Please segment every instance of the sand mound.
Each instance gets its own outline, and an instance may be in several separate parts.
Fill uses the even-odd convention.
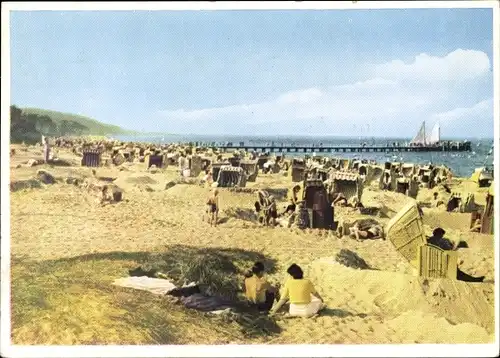
[[[370,269],[370,267],[366,262],[365,260],[360,257],[354,252],[350,250],[346,249],[341,249],[339,253],[336,255],[335,260],[339,263],[347,267],[349,267],[357,269]]]
[[[115,181],[113,182],[122,188],[126,191],[135,191],[142,192],[147,191],[151,192],[156,191],[163,190],[163,183],[158,180],[159,177],[152,174],[146,173],[131,173],[121,174]]]
[[[431,337],[433,343],[449,343],[451,342],[471,344],[492,342],[494,339],[493,335],[488,333],[485,329],[474,324],[469,323],[455,324],[444,318],[431,313],[425,313],[418,311],[408,311],[395,318],[384,323],[393,332],[393,339],[402,343],[418,343],[429,342]]]
[[[365,207],[380,207],[382,212],[386,215],[390,217],[394,216],[398,212],[407,204],[415,200],[403,194],[395,192],[387,191],[376,191],[368,188],[363,191],[362,202]]]
[[[139,175],[137,176],[133,176],[127,177],[125,181],[130,184],[157,184],[158,182],[149,176],[143,175]]]
[[[35,179],[29,179],[27,180],[20,180],[14,181],[10,183],[10,191],[13,192],[19,191],[21,190],[37,188],[41,188],[42,186],[40,181]]]
[[[257,222],[258,218],[256,213],[254,210],[245,208],[229,208],[224,211],[224,214],[229,217],[246,221]]]
[[[493,285],[489,284],[468,283],[460,281],[442,279],[438,280],[429,280],[393,272],[366,270],[356,270],[340,265],[332,258],[323,258],[312,263],[311,277],[325,296],[329,298],[327,303],[338,307],[347,306],[359,312],[375,314],[392,317],[397,317],[408,311],[418,311],[434,313],[446,319],[453,324],[470,323],[484,328],[489,332],[493,332],[494,327],[493,300]]]
[[[451,233],[451,230],[465,231],[466,233],[470,227],[469,223],[470,223],[471,213],[458,213],[448,212],[438,209],[425,209],[423,219],[424,224],[429,226],[433,228],[440,227],[444,228],[446,231]]]
[[[165,186],[165,190],[167,190],[175,186],[177,183],[173,181],[168,181],[170,182],[167,182]]]
[[[47,184],[55,184],[56,180],[54,176],[50,173],[43,170],[38,170],[37,173],[37,177],[42,183]]]
[[[55,158],[50,161],[50,165],[54,166],[69,167],[74,167],[79,165],[78,161],[59,158]]]

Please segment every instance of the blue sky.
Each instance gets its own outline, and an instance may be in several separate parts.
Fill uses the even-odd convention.
[[[130,129],[176,133],[221,134],[302,134],[383,136],[388,135],[412,136],[424,119],[430,127],[439,119],[443,136],[493,136],[492,25],[492,9],[399,9],[393,10],[184,11],[145,11],[11,12],[11,95],[13,104],[82,114]]]

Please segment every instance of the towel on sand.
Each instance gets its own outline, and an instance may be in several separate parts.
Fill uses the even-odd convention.
[[[129,277],[117,279],[113,282],[114,285],[148,291],[158,295],[163,295],[176,288],[174,284],[168,280],[164,279],[152,278],[145,276],[139,277]]]
[[[160,295],[164,295],[171,292],[175,297],[179,297],[181,302],[185,307],[215,314],[220,314],[228,311],[231,307],[231,302],[218,297],[205,296],[199,292],[199,287],[193,283],[185,286],[179,289],[173,283],[166,279],[152,278],[145,276],[135,276],[117,279],[112,283],[118,286],[148,291],[154,294]],[[192,295],[191,292],[197,292]],[[184,294],[190,295],[185,297]]]

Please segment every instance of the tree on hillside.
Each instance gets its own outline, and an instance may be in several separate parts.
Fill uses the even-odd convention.
[[[36,122],[28,120],[22,113],[22,110],[15,106],[11,106],[11,120],[10,124],[11,130],[11,141],[15,142],[19,142],[24,141],[33,142],[37,133],[35,126]]]
[[[11,142],[19,142],[34,143],[39,142],[42,134],[46,136],[73,135],[81,135],[89,131],[88,127],[72,120],[66,120],[56,121],[48,115],[25,112],[13,104],[10,108],[11,115],[10,116],[11,121],[10,125],[11,129]]]
[[[80,135],[89,129],[87,127],[81,124],[74,121],[64,120],[62,120],[59,124],[59,134],[63,136],[68,135]]]
[[[50,117],[45,115],[43,116],[39,116],[35,114],[29,114],[28,119],[31,115],[32,119],[35,123],[35,127],[37,131],[38,132],[44,135],[51,136],[56,135],[57,131],[57,125]]]
[[[14,105],[11,105],[10,108],[10,114],[11,123],[13,122],[18,123],[21,119],[22,110]]]

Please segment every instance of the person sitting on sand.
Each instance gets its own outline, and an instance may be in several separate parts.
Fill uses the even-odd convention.
[[[445,238],[444,239],[445,230],[439,227],[435,229],[434,228],[433,235],[429,238],[427,239],[427,243],[432,245],[435,246],[439,247],[444,250],[455,250],[455,246],[453,242]]]
[[[456,250],[458,246],[453,243],[449,240],[444,238],[445,230],[439,227],[433,231],[433,236],[427,239],[427,243],[440,248],[446,251]],[[469,282],[483,282],[485,277],[486,276],[474,277],[467,274],[462,271],[457,267],[457,275],[456,279],[459,280]]]
[[[299,201],[297,204],[297,208],[293,219],[293,223],[292,226],[294,226],[300,229],[305,229],[309,227],[310,227],[310,221],[309,214],[304,201]]]
[[[211,171],[208,167],[205,171],[205,174],[202,180],[203,182],[209,184],[207,185],[212,185],[213,181],[213,179]]]
[[[347,206],[348,202],[347,199],[343,193],[339,192],[336,192],[332,194],[332,205],[343,206]]]
[[[383,190],[390,190],[391,188],[391,178],[392,180],[390,173],[386,172],[383,174],[382,189]]]
[[[107,185],[104,185],[101,191],[101,199],[100,201],[101,205],[106,205],[106,204],[111,202],[112,200],[112,198],[110,194],[109,195],[109,190]]]
[[[470,230],[470,232],[474,232],[479,233],[481,230],[482,226],[481,221],[480,219],[476,219],[474,223],[474,224]]]
[[[355,239],[359,242],[363,241],[364,240],[369,239],[373,240],[381,238],[381,239],[385,240],[382,226],[378,225],[373,225],[367,229],[366,230],[362,230],[361,231],[360,226],[358,221],[354,226],[350,228],[350,237]]]
[[[253,266],[249,275],[245,278],[244,285],[244,289],[246,298],[251,304],[256,306],[259,311],[269,311],[273,305],[277,295],[277,290],[265,279],[264,274],[265,269],[263,264],[260,262],[256,262]]]
[[[211,226],[217,226],[219,207],[219,203],[218,196],[219,192],[217,188],[214,188],[211,195],[209,197],[207,201],[208,210],[209,218],[209,222]]]
[[[438,207],[442,205],[444,205],[444,201],[441,199],[439,199],[439,195],[438,192],[434,192],[433,195],[432,205],[436,207]]]
[[[310,280],[303,278],[303,271],[298,265],[293,264],[288,268],[287,272],[291,277],[285,284],[282,297],[276,305],[271,309],[270,314],[273,315],[288,301],[290,301],[289,316],[310,317],[318,313],[324,306],[322,297],[319,294]]]
[[[298,196],[299,193],[301,188],[300,185],[295,185],[292,189],[289,198],[290,203],[288,205],[285,211],[286,213],[291,214],[295,212],[298,200],[299,199]]]

